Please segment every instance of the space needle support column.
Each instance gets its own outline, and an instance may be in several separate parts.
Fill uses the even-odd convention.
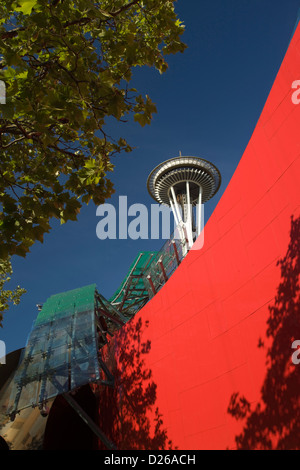
[[[187,243],[188,243],[186,231],[186,227],[183,221],[178,204],[176,197],[175,191],[173,186],[171,186],[171,192],[172,198],[170,197],[169,198],[170,202],[174,215],[177,226],[180,233],[180,238],[183,245],[182,249],[185,256],[188,250]],[[173,198],[173,202],[172,204],[172,199]]]
[[[190,194],[190,190],[189,181],[186,181],[186,186],[187,206],[186,211],[187,215],[186,222],[186,228],[188,240],[189,249],[192,247],[193,243],[192,223],[192,211]]]
[[[171,207],[175,220],[176,226],[180,223],[179,222],[176,212],[175,207],[173,203],[171,196],[170,199],[169,198]]]
[[[203,189],[202,191],[202,186],[199,186],[199,194],[197,206],[197,215],[196,213],[197,221],[197,236],[199,236],[201,232],[202,222],[202,216],[201,218],[202,212],[202,195]]]
[[[175,193],[173,186],[171,188],[171,193],[173,198],[173,202],[175,210],[176,218],[177,216],[178,223],[181,223],[179,222],[183,220],[182,219],[178,205]]]

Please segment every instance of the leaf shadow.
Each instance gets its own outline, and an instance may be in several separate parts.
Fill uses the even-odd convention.
[[[266,334],[269,344],[266,357],[266,372],[259,402],[252,406],[248,400],[237,392],[231,395],[228,413],[237,420],[243,422],[244,426],[242,432],[234,438],[238,449],[250,450],[293,450],[300,449],[300,400],[299,396],[300,382],[300,365],[293,364],[292,357],[293,351],[291,347],[293,342],[300,338],[299,324],[300,316],[300,217],[295,219],[292,215],[291,220],[290,239],[286,255],[277,262],[281,272],[281,278],[273,304],[268,307],[269,311]],[[260,340],[258,347],[264,347],[264,343]]]
[[[153,379],[152,372],[146,365],[145,359],[151,349],[151,340],[142,341],[142,337],[150,322],[140,319],[133,319],[124,326],[108,345],[105,361],[114,375],[115,381],[115,388],[101,386],[98,391],[99,409],[99,426],[110,440],[114,442],[119,450],[159,450],[174,449],[172,441],[168,438],[168,434],[163,424],[163,417],[156,405],[157,397],[157,386]],[[104,449],[103,444],[99,447]]]

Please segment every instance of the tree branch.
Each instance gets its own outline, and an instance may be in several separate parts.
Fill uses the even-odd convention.
[[[132,0],[131,2],[125,5],[118,10],[114,12],[109,12],[111,16],[115,17],[117,16],[124,11],[128,10],[131,6],[138,4],[140,0]]]

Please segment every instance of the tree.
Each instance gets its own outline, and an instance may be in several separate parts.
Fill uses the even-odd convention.
[[[133,67],[146,65],[155,68],[161,73],[166,72],[167,66],[165,55],[186,49],[180,38],[184,30],[174,11],[174,0],[103,0],[99,2],[88,0],[8,0],[0,4],[0,79],[6,83],[6,105],[1,105],[0,126],[0,147],[1,151],[0,172],[0,231],[1,235],[0,258],[4,259],[12,255],[26,256],[30,247],[36,240],[43,241],[44,234],[50,230],[50,218],[55,217],[62,221],[75,220],[82,204],[93,200],[97,205],[102,203],[113,193],[113,186],[107,175],[113,168],[111,156],[122,151],[130,152],[131,146],[120,136],[110,137],[106,131],[107,120],[114,119],[124,121],[131,115],[143,126],[150,123],[156,108],[148,95],[144,97],[130,86]]]
[[[18,286],[13,290],[5,290],[6,284],[11,280],[10,276],[13,272],[10,260],[0,260],[0,327],[2,327],[3,312],[7,310],[11,301],[15,305],[19,304],[21,296],[26,293],[25,289]]]

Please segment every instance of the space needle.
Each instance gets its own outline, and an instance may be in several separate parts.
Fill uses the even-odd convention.
[[[202,158],[190,156],[182,156],[181,151],[179,156],[165,161],[155,167],[148,177],[147,186],[149,193],[154,200],[159,203],[171,207],[175,220],[176,225],[180,230],[182,239],[186,241],[187,251],[191,248],[196,238],[200,235],[204,222],[201,216],[201,209],[202,205],[213,197],[217,192],[221,183],[221,175],[217,167],[210,162]]]

